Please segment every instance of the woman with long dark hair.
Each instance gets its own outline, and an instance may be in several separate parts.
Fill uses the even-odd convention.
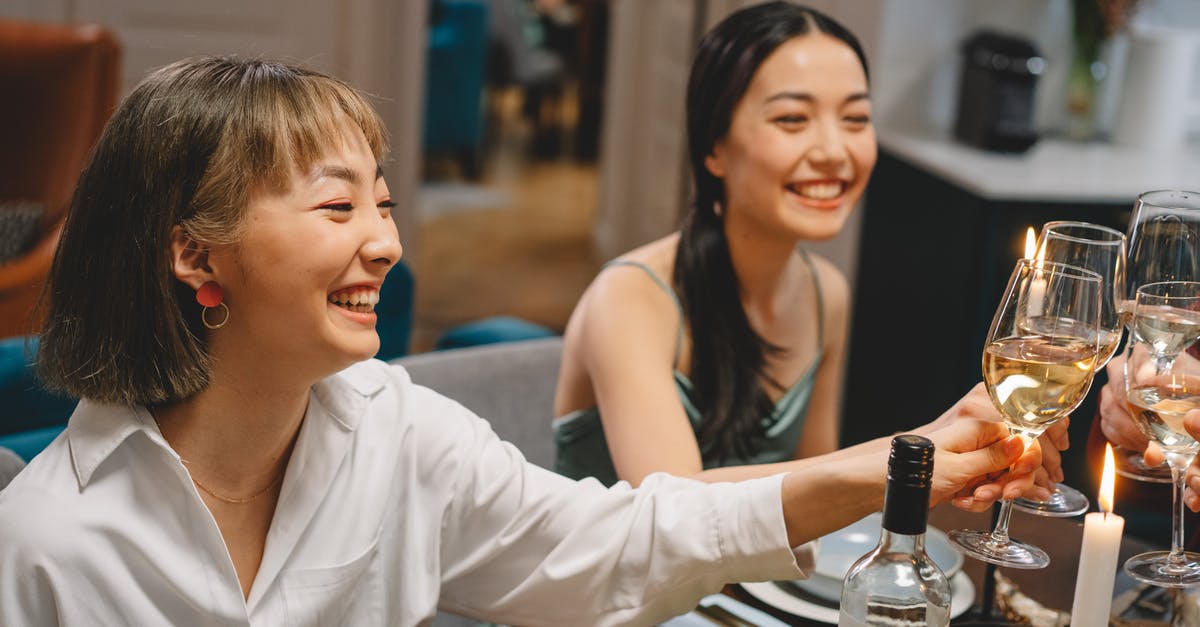
[[[610,261],[581,299],[567,327],[555,406],[556,470],[573,478],[592,476],[610,484],[622,478],[636,485],[655,470],[716,481],[787,469],[773,464],[830,453],[837,448],[849,300],[847,281],[831,263],[803,249],[803,242],[826,240],[839,233],[865,188],[877,157],[865,54],[852,32],[819,11],[782,1],[751,6],[731,14],[701,39],[687,87],[687,134],[695,197],[679,231]],[[943,417],[947,420],[964,415],[1000,419],[980,386]]]

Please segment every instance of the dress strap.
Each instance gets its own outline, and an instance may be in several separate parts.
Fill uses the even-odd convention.
[[[823,297],[819,278],[817,270],[807,250],[802,247],[798,249],[809,268],[813,282],[817,306],[818,338],[818,347],[824,347],[824,332],[825,330]]]
[[[670,285],[647,265],[641,262],[627,259],[614,259],[604,264],[604,267],[621,266],[632,266],[642,270],[670,297],[677,311],[679,319],[673,366],[678,364],[683,338],[683,327],[684,317],[682,307],[677,295]]]

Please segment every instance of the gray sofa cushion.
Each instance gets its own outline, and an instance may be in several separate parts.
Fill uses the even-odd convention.
[[[0,490],[2,490],[11,480],[25,465],[24,460],[12,451],[6,448],[0,447]]]
[[[414,381],[457,401],[491,423],[495,431],[504,439],[516,445],[530,461],[546,468],[553,464],[554,448],[551,428],[554,396],[562,350],[562,338],[555,337],[411,355],[392,361],[405,367]]]

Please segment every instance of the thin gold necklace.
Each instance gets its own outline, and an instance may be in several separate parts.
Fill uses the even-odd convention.
[[[268,485],[260,491],[248,497],[240,498],[228,497],[217,493],[203,484],[193,475],[189,471],[189,475],[194,484],[209,495],[223,502],[234,504],[243,504],[248,503],[260,497],[278,485],[281,481],[284,475],[284,470],[280,470],[274,480]],[[190,462],[180,457],[180,461],[184,464],[190,466]]]
[[[196,486],[209,495],[223,502],[231,504],[244,504],[255,500],[274,488],[280,483],[285,473],[285,468],[280,470],[270,484],[258,492],[248,497],[240,498],[230,497],[219,494],[203,484],[189,471],[189,477]],[[162,430],[161,425],[157,417],[151,414],[165,442],[166,437]],[[190,467],[191,462],[180,457],[180,461],[185,465]]]

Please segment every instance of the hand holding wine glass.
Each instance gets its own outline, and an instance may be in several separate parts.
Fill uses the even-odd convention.
[[[1180,190],[1156,190],[1140,194],[1135,203],[1128,234],[1128,251],[1125,275],[1125,293],[1119,304],[1127,319],[1139,286],[1164,281],[1200,281],[1200,193]],[[1141,481],[1170,483],[1170,473],[1159,464],[1153,463],[1160,458],[1153,444],[1147,449],[1140,438],[1124,436],[1132,431],[1132,416],[1102,397],[1101,411],[1104,435],[1114,444],[1118,474]],[[1124,396],[1123,385],[1110,385],[1104,393],[1114,399]],[[1143,458],[1143,451],[1155,451]],[[1122,397],[1118,405],[1125,405]]]
[[[1129,558],[1124,569],[1137,580],[1154,585],[1168,587],[1184,587],[1200,583],[1200,554],[1184,551],[1183,507],[1186,471],[1200,450],[1200,445],[1184,427],[1184,418],[1190,412],[1200,409],[1200,361],[1184,351],[1200,339],[1200,282],[1171,281],[1143,285],[1137,290],[1130,323],[1131,337],[1127,351],[1125,370],[1126,397],[1132,415],[1147,437],[1161,446],[1172,475],[1173,491],[1173,512],[1171,550],[1145,553]]]
[[[983,375],[991,399],[1004,418],[1009,431],[1031,443],[1051,425],[1064,419],[1082,401],[1091,383],[1100,345],[1101,277],[1094,272],[1059,263],[1022,259],[1017,263],[993,320],[983,354]],[[1049,557],[1041,549],[1008,537],[1008,523],[1013,501],[1004,499],[994,531],[954,530],[949,535],[965,553],[982,560],[1015,568],[1041,568],[1049,564]]]

